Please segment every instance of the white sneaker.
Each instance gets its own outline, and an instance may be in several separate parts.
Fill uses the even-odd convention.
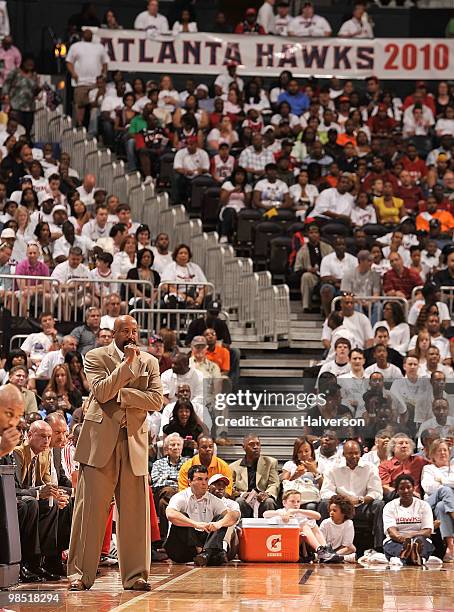
[[[343,555],[344,561],[344,562],[349,563],[356,563],[356,554],[354,553],[350,553],[352,554]]]
[[[401,567],[403,566],[402,560],[398,557],[391,557],[389,561],[389,564],[390,566]]]

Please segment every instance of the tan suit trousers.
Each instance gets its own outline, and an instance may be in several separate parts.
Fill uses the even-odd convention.
[[[120,573],[124,589],[131,587],[138,578],[148,579],[151,557],[149,498],[147,476],[134,476],[131,468],[128,449],[127,431],[124,427],[120,432],[113,454],[103,469],[81,464],[76,496],[68,561],[68,578],[72,581],[80,579],[88,589],[95,581],[111,500],[114,495],[118,511],[117,540]]]

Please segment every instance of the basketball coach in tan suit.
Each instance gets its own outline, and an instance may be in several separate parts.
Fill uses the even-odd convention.
[[[76,449],[75,459],[80,462],[79,480],[77,488],[68,561],[68,575],[71,590],[82,591],[91,587],[95,579],[112,496],[115,496],[118,511],[117,538],[120,573],[124,589],[143,591],[151,590],[148,580],[151,551],[148,482],[148,430],[146,421],[147,411],[160,410],[163,398],[157,359],[138,349],[138,327],[135,319],[127,315],[115,319],[114,340],[110,345],[88,351],[85,360],[85,372],[91,389],[86,413]]]

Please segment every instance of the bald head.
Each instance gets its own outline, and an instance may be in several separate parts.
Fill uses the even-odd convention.
[[[95,187],[96,183],[96,178],[94,174],[86,174],[84,178],[83,184],[86,191],[90,191]]]
[[[359,462],[361,455],[361,448],[359,443],[355,440],[350,440],[344,443],[343,452],[345,458],[346,464],[350,469],[354,470],[357,466]]]
[[[49,450],[52,436],[52,429],[49,424],[42,420],[37,420],[31,424],[28,432],[29,444],[32,451],[36,454]]]
[[[16,386],[10,384],[0,387],[0,435],[2,435],[5,430],[18,425],[20,419],[24,413],[24,402],[22,394]]]
[[[124,347],[128,344],[138,344],[138,327],[137,322],[131,315],[122,315],[115,320],[113,334],[115,343],[120,350],[124,352]]]
[[[51,448],[62,448],[66,445],[68,430],[67,423],[65,417],[59,413],[54,412],[46,417],[45,422],[50,425],[52,432],[52,436],[50,444]]]

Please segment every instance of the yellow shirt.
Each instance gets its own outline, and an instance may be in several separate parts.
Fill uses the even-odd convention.
[[[208,478],[210,478],[214,475],[219,473],[228,477],[230,483],[226,488],[226,493],[230,495],[232,491],[233,476],[230,468],[226,462],[214,455],[208,469]],[[178,485],[179,491],[183,490],[189,487],[188,474],[189,469],[194,465],[200,465],[200,459],[198,454],[186,461],[181,467],[179,472]]]
[[[384,199],[383,197],[379,197],[374,199],[374,204],[377,210],[377,214],[380,222],[384,224],[398,224],[400,220],[399,213],[404,204],[403,200],[399,198],[395,197],[392,198],[392,206],[385,205]]]

